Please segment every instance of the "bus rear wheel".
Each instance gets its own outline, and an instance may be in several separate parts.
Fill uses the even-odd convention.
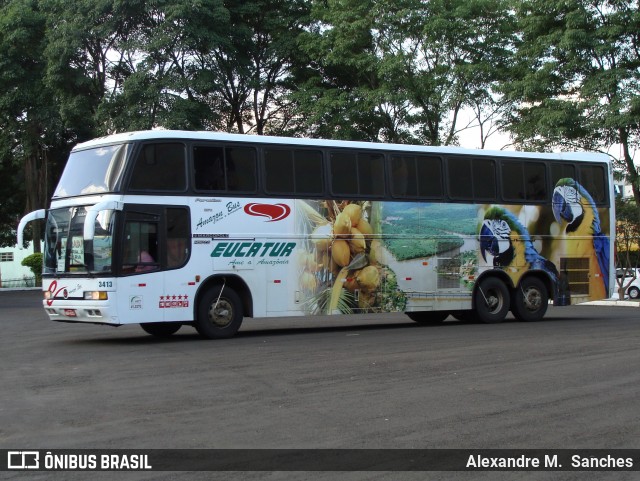
[[[521,321],[527,321],[529,322],[542,320],[548,308],[548,294],[545,285],[540,279],[534,278],[527,278],[522,281],[516,291],[511,310],[516,318]]]
[[[475,302],[476,312],[481,322],[488,323],[498,323],[503,321],[509,311],[510,305],[510,297],[509,290],[505,284],[500,279],[493,277],[488,277],[481,281],[475,293]]]
[[[160,322],[156,323],[144,323],[140,324],[141,328],[147,333],[159,338],[167,338],[171,336],[177,332],[180,328],[182,324],[177,322]]]
[[[242,305],[241,299],[235,291],[227,287],[219,286],[215,286],[204,293],[199,303],[195,327],[199,334],[203,337],[209,339],[214,339],[229,338],[236,334],[242,323],[243,318]]]
[[[414,312],[406,312],[405,314],[412,320],[422,325],[429,325],[442,323],[448,316],[450,314],[446,311],[419,311]]]

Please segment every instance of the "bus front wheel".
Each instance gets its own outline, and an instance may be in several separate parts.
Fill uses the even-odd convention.
[[[536,278],[527,278],[522,281],[516,290],[513,302],[512,311],[515,317],[521,321],[540,321],[544,316],[548,307],[548,296],[546,288],[543,282]]]
[[[204,293],[199,303],[197,316],[195,324],[195,328],[202,337],[209,339],[218,339],[231,337],[236,334],[243,320],[242,303],[240,298],[235,291],[227,287],[215,286]]]
[[[144,323],[140,324],[141,328],[149,334],[159,338],[167,338],[171,336],[177,332],[180,328],[182,324],[177,322],[160,322],[156,323]]]
[[[475,293],[475,302],[476,312],[480,320],[485,323],[498,323],[503,321],[509,311],[510,305],[510,297],[508,288],[500,279],[493,277],[488,277],[481,281]]]

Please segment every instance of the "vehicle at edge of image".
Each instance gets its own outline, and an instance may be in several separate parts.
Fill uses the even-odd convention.
[[[622,269],[620,268],[616,270],[616,282],[621,282],[621,286],[625,288],[625,298],[632,300],[640,300],[640,268],[632,268]],[[617,299],[619,298],[618,289],[618,285],[616,285],[612,298]]]

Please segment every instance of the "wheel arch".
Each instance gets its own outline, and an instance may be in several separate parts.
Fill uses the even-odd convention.
[[[197,290],[193,307],[194,311],[193,318],[196,319],[199,305],[202,297],[208,290],[216,286],[220,286],[224,285],[234,290],[240,298],[242,302],[243,314],[244,317],[253,317],[253,300],[251,292],[248,286],[242,278],[234,274],[220,274],[211,276],[204,281]]]

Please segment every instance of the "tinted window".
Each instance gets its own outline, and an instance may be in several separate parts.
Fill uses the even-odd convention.
[[[442,194],[442,182],[441,159],[437,157],[409,156],[393,156],[391,159],[391,187],[392,195],[396,197],[405,197],[409,198],[424,197],[440,197]]]
[[[302,151],[295,151],[295,188],[296,193],[321,194],[324,190],[323,183],[324,178],[323,173],[322,153],[318,151]]]
[[[551,163],[551,185],[554,189],[559,180],[566,178],[570,178],[576,180],[576,176],[575,167],[573,164],[565,163]]]
[[[184,265],[189,257],[190,247],[190,221],[189,210],[185,208],[167,208],[166,213],[166,236],[167,242],[165,266],[170,269],[180,267]]]
[[[460,158],[454,157],[447,160],[449,196],[454,199],[491,201],[495,200],[497,196],[496,179],[496,168],[494,159],[478,158]]]
[[[271,193],[295,194],[318,194],[323,193],[322,155],[319,151],[268,149],[265,152],[265,178],[266,190]]]
[[[186,187],[186,166],[184,145],[179,143],[156,143],[144,145],[140,151],[136,160],[129,187],[134,190],[173,191],[184,191]]]
[[[194,185],[197,190],[212,191],[221,191],[226,190],[226,184],[224,168],[224,151],[222,147],[210,146],[196,146],[193,150],[194,172]]]
[[[447,162],[449,194],[451,198],[458,199],[465,199],[469,200],[473,198],[473,184],[471,164],[471,158],[449,158]]]
[[[358,194],[357,175],[357,157],[355,153],[331,153],[331,177],[332,193],[340,195],[347,195]]]
[[[333,152],[331,155],[331,170],[332,192],[337,195],[363,195],[379,197],[384,195],[384,167],[383,156],[379,154],[348,152]]]
[[[256,156],[255,149],[250,147],[225,147],[224,146],[197,146],[193,148],[194,166],[194,183],[196,190],[209,191],[225,191],[250,193],[255,192],[257,187],[256,166]]]
[[[358,170],[359,192],[361,195],[384,196],[384,157],[379,154],[358,154]]]
[[[418,180],[418,192],[420,196],[429,197],[441,197],[443,193],[442,166],[442,162],[440,158],[434,157],[417,157],[416,160],[416,176]]]
[[[273,193],[291,193],[295,192],[295,188],[293,156],[293,152],[289,150],[271,150],[265,150],[264,158],[265,170],[265,186],[267,191]]]
[[[256,156],[255,149],[243,147],[225,148],[225,157],[227,184],[227,190],[235,192],[255,192],[257,187],[256,172]]]
[[[546,170],[544,163],[532,162],[524,162],[524,168],[525,196],[527,201],[542,201],[547,199],[547,193]]]
[[[391,194],[396,197],[418,197],[417,179],[415,175],[415,157],[411,156],[393,156],[391,159]]]
[[[473,169],[473,176],[474,198],[478,200],[494,200],[497,198],[496,187],[496,169],[494,159],[474,158],[472,163]]]
[[[521,202],[525,200],[525,195],[523,181],[523,168],[521,162],[502,161],[502,187],[503,197],[507,200]]]
[[[596,203],[604,203],[607,199],[606,195],[607,193],[605,179],[605,172],[603,166],[583,166],[585,165],[579,167],[581,185],[586,189]]]
[[[547,199],[547,190],[546,171],[545,164],[538,162],[508,161],[502,161],[502,188],[504,199],[517,202],[538,201],[542,201]]]

